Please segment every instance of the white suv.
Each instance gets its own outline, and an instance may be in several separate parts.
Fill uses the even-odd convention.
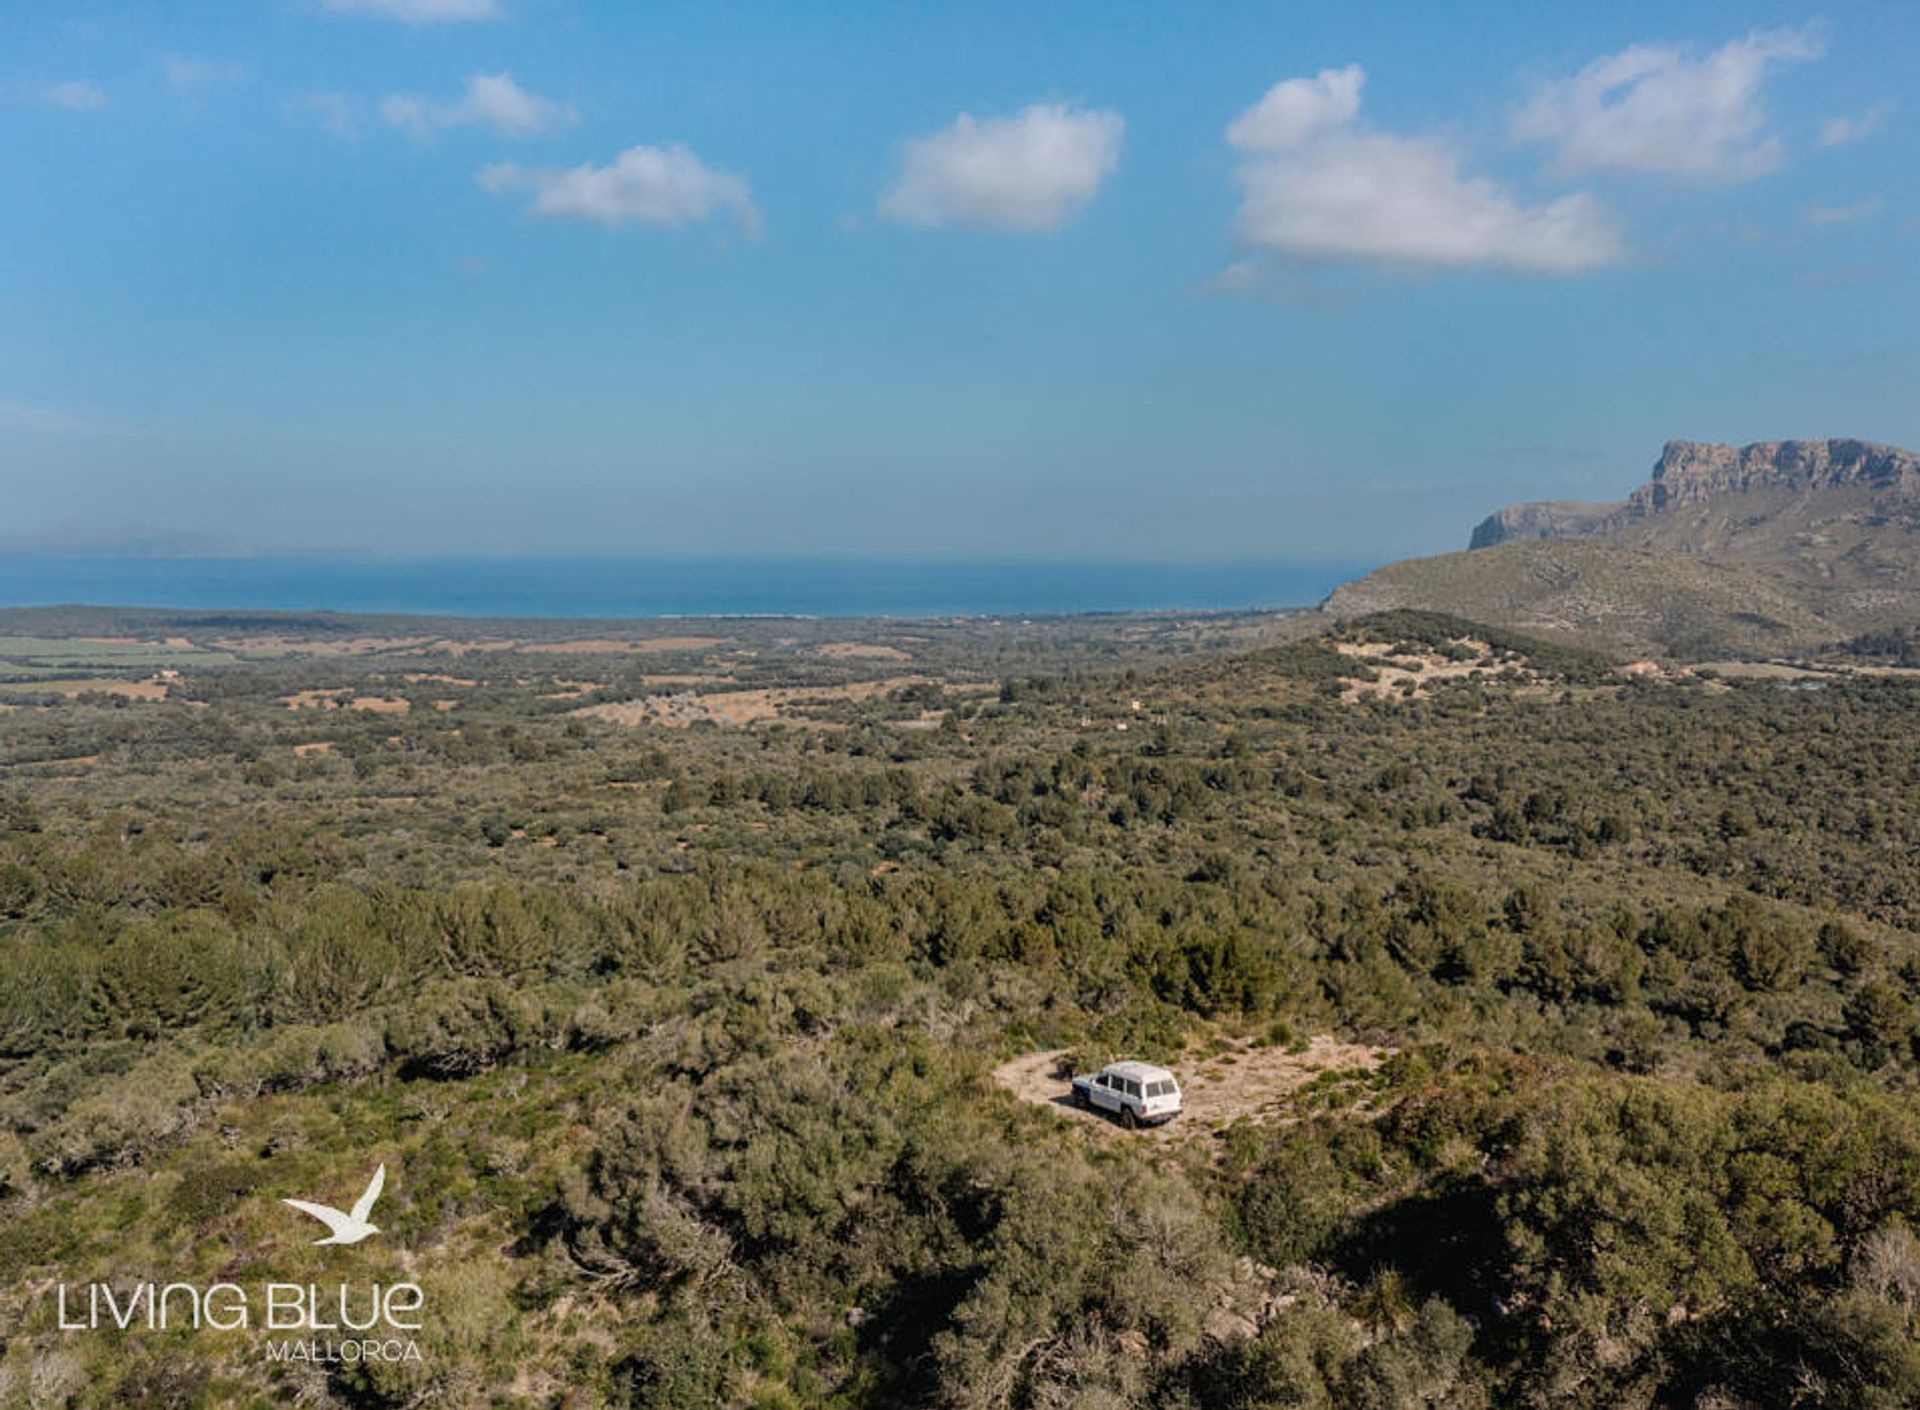
[[[1123,1061],[1108,1065],[1096,1074],[1072,1077],[1072,1094],[1076,1106],[1115,1113],[1123,1126],[1131,1129],[1139,1125],[1156,1125],[1173,1119],[1182,1109],[1182,1097],[1175,1076],[1167,1069],[1136,1061]]]

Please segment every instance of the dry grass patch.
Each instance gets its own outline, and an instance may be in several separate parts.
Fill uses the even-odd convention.
[[[103,694],[135,701],[150,702],[165,701],[169,695],[169,683],[158,679],[135,681],[108,679],[66,679],[12,683],[4,688],[18,692],[28,691],[38,694],[56,694],[72,697],[84,694]]]
[[[898,648],[882,644],[848,641],[825,643],[814,648],[814,654],[833,659],[865,659],[904,662],[912,659],[909,653]]]
[[[400,637],[364,636],[319,639],[291,634],[269,633],[243,633],[210,638],[209,645],[217,649],[254,656],[310,655],[319,656],[356,656],[417,649],[432,645],[435,639],[425,636]]]
[[[653,653],[706,651],[728,643],[733,638],[689,635],[640,638],[631,640],[604,638],[595,638],[525,644],[518,647],[521,653],[539,655]]]
[[[1127,1133],[1104,1113],[1082,1110],[1073,1103],[1068,1078],[1056,1075],[1069,1050],[1059,1049],[1027,1054],[1002,1064],[993,1071],[993,1080],[1023,1102],[1050,1107],[1063,1116],[1113,1133],[1175,1145],[1215,1139],[1236,1121],[1268,1122],[1292,1119],[1299,1114],[1294,1098],[1303,1088],[1330,1073],[1370,1074],[1391,1052],[1387,1048],[1341,1041],[1324,1034],[1299,1047],[1257,1047],[1245,1041],[1193,1052],[1172,1066],[1182,1088],[1183,1115],[1165,1125]]]
[[[280,702],[290,710],[315,709],[324,711],[350,709],[376,714],[407,714],[412,704],[408,699],[352,694],[345,690],[305,690],[280,698]]]
[[[913,684],[927,683],[927,677],[891,677],[879,680],[855,682],[834,686],[765,688],[697,694],[686,692],[585,706],[567,713],[625,725],[648,723],[682,727],[702,722],[734,726],[805,716],[806,709],[839,703],[867,701]]]
[[[1343,701],[1354,704],[1369,698],[1400,698],[1430,694],[1433,687],[1443,682],[1465,679],[1477,674],[1494,675],[1514,668],[1529,682],[1537,677],[1518,657],[1500,651],[1483,641],[1465,637],[1449,641],[1443,649],[1417,648],[1378,642],[1334,642],[1334,649],[1370,669],[1375,680],[1350,679],[1340,694]]]

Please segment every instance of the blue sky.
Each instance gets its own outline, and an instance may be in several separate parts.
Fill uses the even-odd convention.
[[[174,0],[166,6],[17,0],[0,17],[0,546],[462,553],[1099,560],[1380,559],[1459,546],[1477,517],[1515,498],[1618,498],[1643,476],[1663,440],[1848,435],[1920,445],[1920,204],[1910,177],[1920,166],[1920,19],[1910,6],[1653,5],[621,4],[571,0]]]

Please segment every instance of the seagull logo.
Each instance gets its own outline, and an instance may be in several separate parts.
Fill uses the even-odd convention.
[[[349,1245],[357,1243],[380,1230],[367,1220],[384,1186],[386,1171],[383,1163],[376,1171],[364,1192],[348,1213],[332,1207],[295,1199],[283,1199],[283,1203],[322,1222],[330,1231],[328,1236],[314,1241],[316,1245]]]

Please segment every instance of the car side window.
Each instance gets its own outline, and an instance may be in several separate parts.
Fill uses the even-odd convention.
[[[1110,1086],[1110,1078],[1106,1073],[1100,1073],[1094,1079],[1094,1085],[1102,1088],[1106,1088]]]
[[[1140,1096],[1140,1086],[1138,1082],[1132,1079],[1123,1079],[1124,1089],[1126,1095],[1137,1098]]]

